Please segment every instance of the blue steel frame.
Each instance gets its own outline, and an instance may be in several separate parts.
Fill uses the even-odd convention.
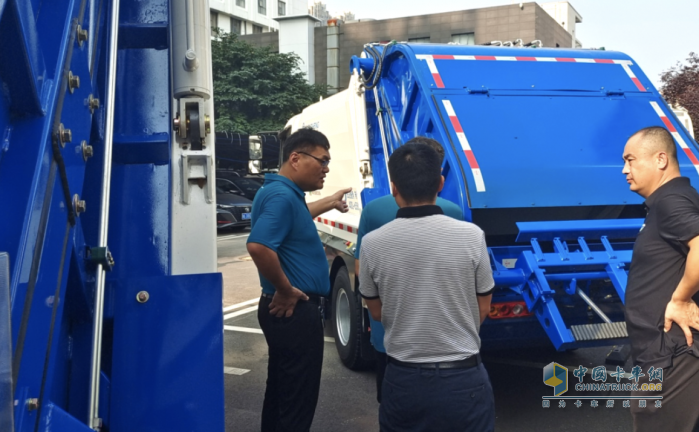
[[[103,107],[92,112],[86,101],[104,96],[110,0],[9,0],[0,3],[0,129],[0,250],[10,256],[11,335],[0,334],[1,344],[11,336],[14,407],[0,406],[0,411],[14,409],[15,431],[87,431],[92,318],[95,266],[89,261],[86,249],[97,244],[105,114]],[[220,274],[171,276],[170,265],[171,103],[169,45],[169,9],[167,0],[121,0],[109,243],[117,264],[107,277],[100,400],[100,415],[105,430],[124,432],[139,430],[205,430],[224,430],[223,377],[222,283]],[[73,194],[87,202],[87,211],[78,217],[73,208]],[[57,134],[60,124],[72,131],[72,139],[62,143]],[[77,41],[77,27],[93,30],[85,43]],[[84,160],[81,144],[92,145],[95,157]],[[136,292],[146,290],[151,296],[147,303],[136,302]],[[69,91],[68,74],[81,78],[79,87]]]
[[[528,345],[549,341],[559,350],[587,346],[615,344],[620,340],[575,341],[570,325],[603,322],[588,313],[588,307],[576,294],[578,287],[590,297],[614,320],[622,321],[627,273],[635,237],[643,219],[584,220],[586,209],[610,209],[641,205],[642,198],[630,192],[621,174],[621,153],[626,140],[639,128],[665,125],[649,103],[655,101],[696,155],[697,145],[634,61],[623,53],[580,50],[534,49],[401,43],[377,47],[380,51],[387,50],[377,90],[379,110],[374,92],[366,91],[371,162],[376,186],[361,193],[364,204],[389,192],[382,144],[385,139],[389,153],[414,136],[429,136],[444,144],[446,155],[442,170],[446,181],[441,196],[460,205],[467,220],[473,220],[475,209],[486,215],[504,211],[524,217],[533,208],[551,209],[551,215],[562,209],[579,220],[542,220],[520,219],[510,244],[489,247],[496,286],[493,302],[524,300],[536,318],[488,320],[482,330],[484,347]],[[442,101],[449,99],[485,179],[486,191],[478,191],[468,159],[456,130]],[[373,70],[373,60],[353,57],[350,67],[367,75]],[[695,168],[686,160],[680,159],[681,171],[696,186],[699,181]],[[639,80],[636,84],[623,66],[613,60],[625,62]],[[440,77],[436,78],[425,56],[431,56]],[[377,119],[382,118],[386,134],[382,139]],[[534,56],[563,61],[531,61]],[[486,229],[487,241],[496,238]],[[527,61],[513,61],[519,56],[526,56]],[[503,263],[516,261],[514,268]]]

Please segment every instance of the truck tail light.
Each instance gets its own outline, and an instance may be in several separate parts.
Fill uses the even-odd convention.
[[[493,319],[512,318],[517,318],[530,316],[534,315],[527,309],[525,302],[506,302],[502,303],[492,303],[489,314],[489,318]]]

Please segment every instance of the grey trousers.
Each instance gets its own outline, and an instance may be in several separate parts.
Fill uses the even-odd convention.
[[[662,431],[683,432],[699,432],[699,359],[689,354],[683,354],[674,358],[672,367],[663,370],[662,391],[640,391],[632,392],[632,396],[662,396],[661,407],[656,407],[655,400],[647,399],[645,408],[640,407],[638,400],[632,400],[630,409],[632,414],[635,432],[658,432]],[[639,386],[644,383],[649,383],[647,374],[639,379]],[[655,380],[651,383],[657,384],[659,380]],[[645,367],[644,372],[648,372]]]

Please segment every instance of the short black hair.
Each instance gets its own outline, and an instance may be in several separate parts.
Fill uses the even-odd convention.
[[[417,136],[404,143],[407,144],[420,144],[427,145],[433,148],[437,153],[440,158],[440,166],[443,161],[445,157],[445,151],[442,145],[436,140],[428,137],[422,136]]]
[[[678,164],[676,144],[670,132],[665,128],[661,126],[654,126],[641,129],[632,135],[634,136],[638,136],[643,139],[648,148],[653,150],[654,152],[663,151],[667,154],[670,161]]]
[[[437,195],[441,181],[441,162],[438,154],[431,146],[411,143],[403,145],[396,149],[390,157],[388,165],[391,180],[398,189],[399,193],[408,204],[420,203],[433,200]]]
[[[310,152],[319,146],[329,151],[330,147],[328,139],[323,133],[311,128],[302,128],[287,137],[284,141],[282,149],[283,153],[283,162],[288,162],[291,153],[301,151]]]

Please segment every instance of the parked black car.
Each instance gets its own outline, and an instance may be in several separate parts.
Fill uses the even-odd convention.
[[[252,201],[239,194],[227,192],[222,189],[217,187],[216,203],[217,205],[217,228],[221,229],[233,227],[242,227],[251,225],[251,219]]]
[[[227,178],[216,178],[216,187],[221,189],[225,192],[241,195],[251,200],[253,200],[256,194],[263,185],[259,182],[252,179],[241,177],[231,177]]]

